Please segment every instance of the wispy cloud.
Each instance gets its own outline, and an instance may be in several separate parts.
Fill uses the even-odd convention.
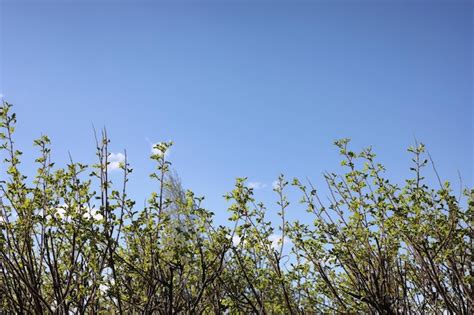
[[[263,183],[256,181],[252,182],[249,182],[247,186],[250,188],[252,188],[256,190],[265,188],[267,185]]]
[[[111,171],[120,169],[121,165],[125,162],[125,155],[121,153],[110,153],[108,159],[109,164],[107,169]]]

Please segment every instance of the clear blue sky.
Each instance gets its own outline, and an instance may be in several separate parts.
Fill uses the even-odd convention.
[[[135,171],[131,183],[131,193],[141,200],[154,188],[147,176],[154,166],[149,160],[150,143],[172,139],[175,143],[170,156],[186,187],[206,196],[206,205],[217,213],[218,221],[224,217],[226,204],[220,196],[232,188],[235,177],[243,176],[267,186],[256,192],[263,200],[270,200],[271,184],[281,171],[290,178],[307,176],[320,186],[321,171],[338,170],[339,156],[332,142],[341,137],[352,138],[355,149],[372,145],[393,179],[399,181],[409,174],[410,157],[405,150],[416,138],[426,144],[436,162],[441,178],[454,181],[456,188],[459,169],[466,186],[473,187],[473,1],[315,1],[311,2],[229,1],[150,2],[130,1],[1,1],[1,70],[0,93],[14,105],[19,118],[17,141],[24,149],[26,159],[34,160],[30,141],[42,133],[52,137],[55,160],[66,162],[68,150],[76,160],[91,162],[94,156],[93,124],[97,127],[106,126],[112,139],[111,151],[118,152],[126,148]]]

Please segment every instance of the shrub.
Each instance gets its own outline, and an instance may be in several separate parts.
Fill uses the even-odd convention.
[[[0,109],[1,145],[6,171],[0,183],[0,311],[7,313],[153,313],[161,314],[193,313],[305,313],[443,313],[470,314],[473,310],[474,269],[472,265],[474,190],[464,190],[464,199],[454,197],[448,182],[435,189],[425,183],[422,170],[430,162],[425,159],[424,147],[421,143],[409,149],[413,157],[412,177],[401,186],[391,183],[384,175],[384,167],[376,162],[374,154],[369,148],[358,153],[349,150],[347,138],[336,142],[348,172],[342,175],[327,173],[324,178],[329,188],[329,202],[324,202],[310,182],[292,181],[292,186],[300,191],[305,209],[314,216],[314,222],[287,221],[286,213],[290,206],[286,196],[289,183],[282,175],[275,188],[281,222],[278,233],[266,214],[266,207],[255,200],[252,188],[247,186],[245,178],[237,179],[235,188],[224,197],[233,203],[229,208],[231,227],[213,224],[213,213],[201,207],[202,199],[183,189],[177,176],[171,172],[165,153],[173,143],[158,143],[151,158],[156,164],[156,172],[151,175],[158,183],[158,191],[152,193],[146,205],[139,208],[127,194],[127,183],[132,170],[126,158],[120,167],[123,173],[121,188],[117,190],[108,176],[109,156],[106,131],[97,141],[97,163],[91,166],[71,161],[64,167],[56,167],[50,157],[50,141],[45,135],[33,142],[39,149],[37,173],[32,181],[19,170],[21,152],[15,148],[13,137],[16,119],[10,104],[4,103]]]

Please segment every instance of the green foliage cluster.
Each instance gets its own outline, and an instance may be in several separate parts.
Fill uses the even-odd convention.
[[[21,152],[16,149],[13,139],[16,118],[7,102],[0,109],[1,145],[6,171],[0,183],[0,313],[70,314],[98,313],[209,314],[231,313],[280,314],[352,313],[392,314],[431,313],[469,314],[474,312],[473,230],[474,190],[464,190],[463,198],[454,196],[448,183],[442,183],[435,189],[427,186],[421,173],[428,162],[421,144],[409,149],[413,157],[413,176],[401,186],[391,183],[384,175],[384,167],[376,162],[374,154],[369,148],[358,153],[348,150],[348,140],[337,141],[346,174],[324,173],[329,193],[324,202],[315,186],[294,179],[291,184],[281,175],[274,190],[278,197],[278,227],[268,219],[266,206],[255,200],[253,191],[243,178],[237,180],[235,188],[225,196],[232,204],[229,208],[231,227],[213,224],[213,213],[201,207],[202,199],[183,189],[171,171],[165,153],[172,143],[158,144],[151,158],[156,164],[156,171],[151,175],[159,186],[144,206],[138,206],[127,195],[127,183],[132,170],[127,160],[121,165],[123,179],[118,191],[109,178],[109,141],[105,133],[97,141],[97,164],[90,166],[71,161],[64,168],[56,167],[50,158],[50,141],[45,135],[34,142],[39,149],[37,175],[29,180],[20,170]],[[301,192],[301,204],[313,215],[314,222],[289,221],[286,214],[290,207],[286,192],[290,185]]]

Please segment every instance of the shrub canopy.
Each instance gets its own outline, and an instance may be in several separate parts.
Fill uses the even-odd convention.
[[[393,184],[384,175],[384,167],[375,161],[375,155],[369,148],[359,152],[350,151],[348,139],[336,141],[346,172],[341,175],[330,173],[323,174],[330,192],[326,198],[310,183],[294,179],[291,184],[281,175],[274,190],[278,197],[278,228],[268,218],[266,206],[254,199],[253,189],[247,186],[245,178],[237,179],[234,189],[224,197],[233,203],[229,209],[230,226],[213,224],[213,213],[201,207],[202,199],[183,189],[177,176],[171,172],[165,153],[173,143],[158,143],[151,158],[156,165],[156,172],[150,175],[158,182],[158,192],[152,192],[145,206],[138,206],[127,194],[127,183],[132,170],[126,158],[120,166],[124,177],[118,190],[109,177],[109,140],[105,132],[97,141],[97,164],[89,165],[71,161],[65,167],[57,167],[50,159],[50,141],[45,135],[33,142],[39,149],[36,176],[30,179],[20,171],[21,155],[13,140],[16,118],[9,103],[0,106],[1,150],[4,155],[3,167],[6,171],[0,181],[0,313],[150,313],[163,314],[186,313],[245,313],[268,314],[361,313],[395,314],[418,313],[442,313],[471,314],[474,310],[473,230],[474,190],[464,190],[461,198],[454,195],[448,183],[439,182],[439,187],[429,187],[423,179],[423,170],[428,163],[422,143],[407,150],[413,155],[412,176],[402,185]],[[289,221],[286,215],[291,206],[286,197],[290,185],[301,193],[301,202],[313,218],[312,222]]]

